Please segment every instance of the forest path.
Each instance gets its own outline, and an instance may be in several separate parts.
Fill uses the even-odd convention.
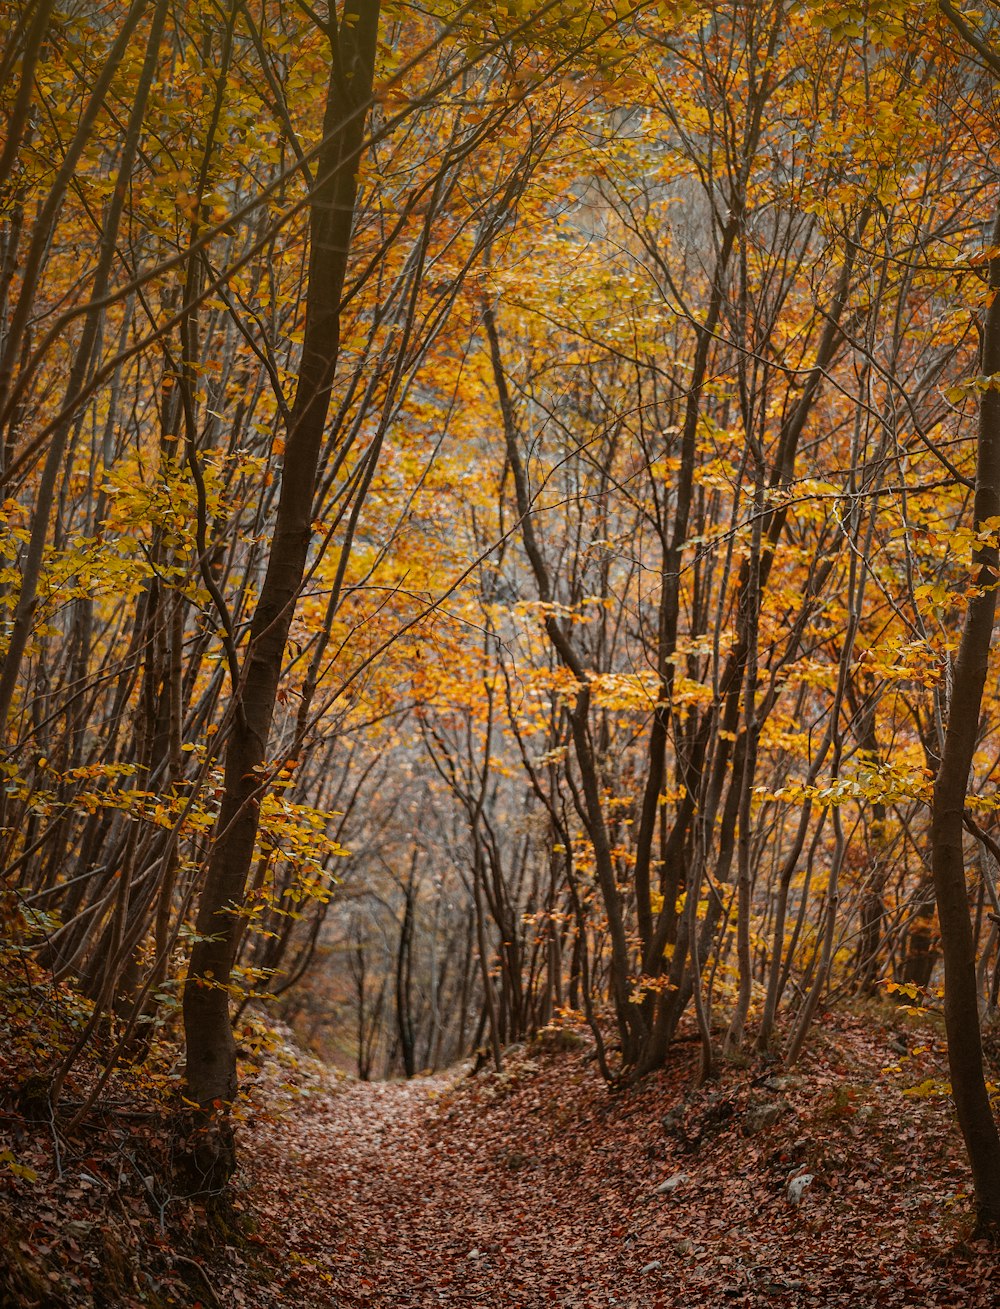
[[[552,1303],[539,1272],[552,1241],[552,1199],[539,1190],[537,1178],[519,1179],[517,1157],[506,1165],[487,1114],[478,1132],[452,1131],[447,1108],[453,1079],[439,1077],[388,1083],[347,1082],[279,1127],[280,1200],[290,1208],[293,1222],[284,1234],[293,1254],[307,1258],[297,1285],[324,1303],[307,1265],[314,1263],[328,1276],[331,1305],[488,1306]],[[582,1268],[594,1237],[580,1224],[575,1240],[563,1231],[555,1290],[566,1293],[567,1256],[576,1255]]]
[[[641,1268],[659,1256],[621,1226],[636,1199],[634,1183],[622,1185],[621,1168],[603,1153],[584,1166],[572,1136],[559,1141],[548,1122],[531,1123],[528,1132],[508,1133],[505,1078],[484,1081],[485,1103],[469,1103],[450,1077],[387,1083],[345,1082],[277,1127],[268,1147],[275,1173],[254,1163],[264,1186],[280,1172],[274,1196],[284,1214],[281,1240],[303,1266],[292,1282],[311,1303],[335,1306],[455,1306],[494,1309],[556,1305],[651,1306],[666,1302],[650,1287],[640,1288]],[[581,1188],[581,1173],[596,1166],[606,1179],[595,1194],[594,1179]]]
[[[686,1067],[618,1096],[609,1096],[592,1066],[579,1057],[521,1058],[505,1074],[365,1084],[347,1080],[303,1098],[290,1113],[244,1142],[256,1210],[266,1205],[260,1240],[282,1259],[273,1304],[293,1306],[527,1309],[621,1306],[625,1309],[695,1309],[699,1306],[831,1306],[994,1309],[1000,1304],[1000,1276],[994,1259],[951,1257],[956,1230],[950,1198],[960,1188],[960,1171],[951,1172],[950,1124],[934,1107],[903,1102],[900,1120],[830,1116],[810,1122],[810,1106],[826,1105],[841,1068],[796,1084],[786,1125],[746,1135],[746,1073],[738,1085],[695,1098],[692,1122],[721,1096],[734,1106],[734,1116],[693,1155],[664,1135],[661,1119],[690,1088]],[[812,1159],[818,1179],[798,1209],[787,1202],[787,1175],[800,1156]],[[656,1194],[656,1185],[682,1171],[686,1176],[674,1192]]]

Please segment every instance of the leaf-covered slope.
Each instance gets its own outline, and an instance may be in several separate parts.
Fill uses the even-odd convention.
[[[692,1047],[680,1045],[670,1068],[639,1086],[608,1096],[587,1051],[518,1051],[501,1074],[371,1085],[346,1081],[328,1091],[314,1089],[283,1122],[257,1125],[251,1165],[261,1206],[259,1237],[277,1257],[274,1290],[280,1303],[350,1306],[632,1306],[754,1305],[993,1306],[1000,1293],[995,1259],[955,1243],[966,1208],[959,1142],[942,1087],[942,1045],[934,1030],[900,1030],[868,1016],[832,1019],[794,1077],[759,1066],[727,1070],[719,1084],[692,1094]],[[789,1181],[811,1173],[813,1181],[793,1189],[789,1199]]]

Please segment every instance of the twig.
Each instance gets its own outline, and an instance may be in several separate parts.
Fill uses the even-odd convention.
[[[219,1309],[223,1309],[222,1303],[204,1267],[197,1261],[180,1253],[174,1252],[173,1257],[175,1261],[192,1267],[198,1271],[214,1305]]]

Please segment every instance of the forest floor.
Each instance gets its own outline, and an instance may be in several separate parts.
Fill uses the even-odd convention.
[[[942,1044],[931,1028],[904,1031],[881,1015],[828,1018],[795,1073],[731,1066],[713,1086],[692,1092],[695,1047],[681,1043],[670,1068],[629,1090],[608,1094],[586,1049],[545,1052],[559,1037],[511,1056],[503,1073],[366,1086],[349,1080],[305,1097],[297,1111],[255,1133],[249,1186],[268,1195],[258,1239],[286,1252],[273,1289],[282,1304],[540,1309],[544,1306],[803,1306],[999,1306],[1000,1261],[960,1242],[968,1207],[966,1169],[945,1093]],[[789,1197],[789,1181],[806,1171],[814,1176],[796,1206]]]
[[[1000,1305],[1000,1258],[961,1241],[970,1216],[967,1173],[945,1086],[943,1043],[932,1024],[915,1025],[885,1005],[866,1012],[829,1016],[818,1025],[801,1065],[790,1074],[755,1063],[728,1066],[712,1086],[692,1090],[696,1046],[680,1041],[668,1069],[627,1090],[609,1093],[582,1038],[559,1031],[509,1055],[503,1070],[367,1084],[336,1076],[284,1046],[245,1069],[251,1103],[240,1129],[242,1156],[228,1238],[206,1228],[197,1207],[118,1174],[117,1191],[106,1145],[92,1140],[85,1158],[64,1150],[57,1176],[47,1164],[39,1131],[34,1154],[21,1137],[19,1159],[31,1159],[35,1176],[10,1179],[0,1208],[0,1245],[18,1253],[0,1260],[0,1302],[5,1306],[190,1306],[259,1309],[278,1307],[512,1309],[601,1307],[830,1306],[992,1309]]]

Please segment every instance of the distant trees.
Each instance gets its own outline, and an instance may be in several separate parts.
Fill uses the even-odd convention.
[[[729,1026],[728,1044],[741,1044],[756,968],[751,940],[757,925],[764,822],[776,841],[787,812],[780,763],[769,783],[760,774],[769,740],[791,741],[789,722],[814,719],[802,823],[786,864],[790,878],[810,830],[811,794],[822,769],[836,790],[846,754],[847,694],[869,578],[857,560],[869,555],[888,433],[877,412],[851,423],[863,342],[856,342],[848,318],[872,266],[868,254],[877,173],[856,178],[851,164],[832,160],[810,187],[810,206],[788,160],[788,135],[854,131],[848,87],[837,87],[809,125],[782,123],[789,81],[818,86],[785,7],[716,7],[694,43],[676,56],[678,72],[638,130],[626,122],[599,145],[585,202],[620,252],[614,274],[532,306],[565,333],[537,360],[538,348],[521,342],[505,350],[501,319],[488,305],[483,318],[504,432],[510,493],[550,644],[574,691],[568,693],[565,741],[576,772],[566,774],[588,839],[609,944],[612,993],[625,1065],[641,1072],[662,1062],[680,1014],[694,996],[703,1017],[706,1073],[714,1057],[708,1040],[710,999],[700,995],[702,971],[735,948],[737,1005]],[[833,859],[795,1052],[824,989],[836,940],[837,871],[845,851]],[[778,890],[771,1008],[788,981],[782,955],[788,890]],[[643,317],[617,323],[616,276],[647,296]],[[534,351],[533,376],[511,375],[505,357]],[[646,730],[631,718],[626,688],[649,716]],[[823,651],[823,682],[809,674],[811,651]],[[615,808],[629,796],[628,829],[620,830]],[[846,589],[849,603],[833,617],[830,598]],[[698,223],[671,222],[669,215],[687,206]],[[564,460],[580,467],[571,488],[561,473]],[[898,312],[896,301],[872,302],[871,312]],[[549,509],[558,482],[568,510]],[[661,36],[665,58],[675,54],[670,33]],[[803,472],[799,453],[814,432]]]

